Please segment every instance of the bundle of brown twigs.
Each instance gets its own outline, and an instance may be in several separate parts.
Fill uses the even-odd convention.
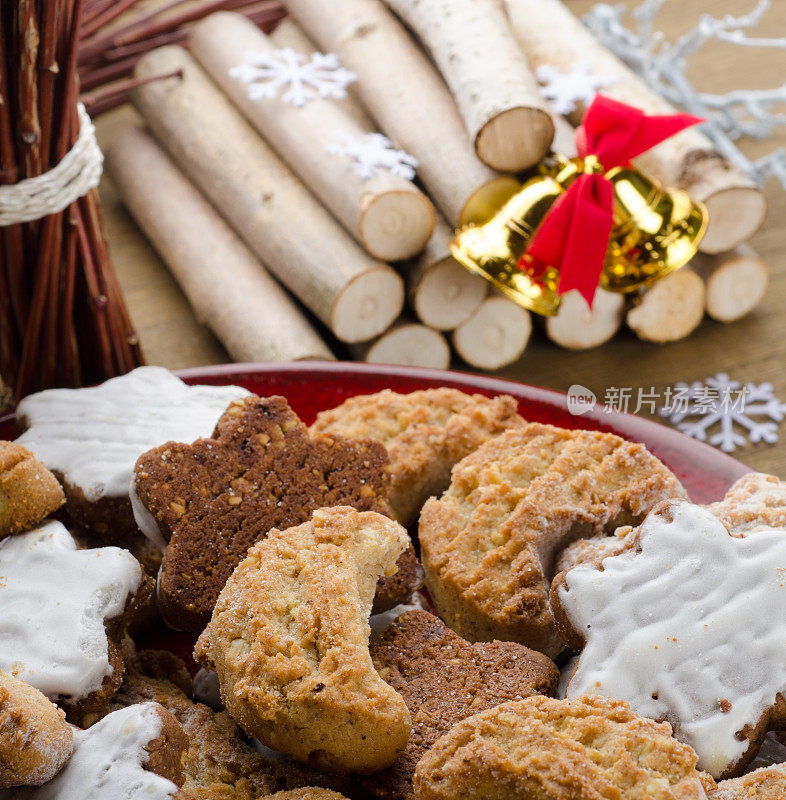
[[[0,376],[18,398],[39,388],[96,382],[130,370],[143,361],[108,254],[97,192],[93,189],[61,211],[38,220],[0,226]],[[9,185],[46,173],[62,160],[79,136],[77,101],[79,91],[77,71],[80,26],[85,0],[2,0],[0,7],[0,184]]]
[[[245,16],[264,30],[269,31],[285,14],[282,0],[153,0],[84,0],[85,10],[79,53],[79,71],[83,93],[82,99],[91,115],[99,114],[123,103],[127,99],[128,91],[140,83],[130,77],[137,62],[145,53],[159,46],[182,43],[187,41],[192,24],[211,13],[223,10],[230,10]]]

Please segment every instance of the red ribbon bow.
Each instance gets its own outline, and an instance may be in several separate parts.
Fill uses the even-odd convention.
[[[562,294],[577,288],[591,307],[603,268],[613,224],[614,192],[612,182],[603,174],[580,174],[564,194],[556,200],[536,231],[519,266],[526,271],[534,272],[532,262],[553,266],[559,270],[558,294]],[[687,114],[647,116],[640,110],[598,94],[585,113],[582,124],[576,131],[576,145],[580,157],[595,156],[605,170],[627,165],[635,158],[666,139],[704,120]]]

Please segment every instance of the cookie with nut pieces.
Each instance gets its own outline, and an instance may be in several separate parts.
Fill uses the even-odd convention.
[[[488,440],[512,428],[522,426],[525,422],[517,413],[518,405],[513,397],[506,395],[489,398],[478,394],[470,395],[455,389],[441,387],[402,394],[387,390],[375,394],[352,397],[336,408],[320,412],[311,428],[312,433],[336,434],[353,438],[369,438],[382,442],[390,453],[392,478],[389,497],[394,517],[407,527],[416,521],[421,508],[427,499],[444,491],[449,486],[452,467]]]
[[[383,631],[372,636],[370,649],[374,665],[386,682],[402,695],[413,718],[413,730],[405,750],[390,767],[365,778],[363,784],[375,797],[393,800],[413,800],[412,780],[418,761],[437,739],[462,719],[505,702],[541,693],[550,694],[556,689],[559,673],[552,661],[544,655],[519,644],[510,642],[470,643],[460,637],[435,616],[422,609],[403,613]]]
[[[406,746],[411,730],[410,714],[402,697],[377,674],[369,653],[369,619],[375,587],[380,576],[395,569],[396,560],[408,544],[408,535],[399,524],[380,514],[341,507],[316,510],[309,522],[283,531],[275,530],[251,548],[222,591],[211,620],[196,644],[195,659],[218,675],[223,702],[241,727],[264,744],[311,766],[330,771],[367,773],[387,767]]]
[[[14,442],[0,441],[0,539],[10,535],[18,534],[34,526],[63,505],[65,498],[62,488],[53,474],[24,447]]]
[[[171,443],[147,452],[138,460],[135,471],[135,493],[168,542],[159,577],[158,604],[164,619],[175,628],[200,631],[208,621],[221,589],[251,546],[265,537],[272,528],[287,528],[306,522],[317,508],[345,505],[364,511],[387,512],[388,455],[381,443],[323,435],[311,436],[283,397],[262,398],[253,396],[233,402],[219,420],[213,437],[186,444]]]
[[[6,674],[0,673],[0,789],[21,786],[38,786],[50,780],[63,766],[71,755],[73,743],[72,729],[65,720],[65,714],[35,688]]]
[[[608,433],[565,429],[531,422],[485,443],[453,469],[451,486],[441,497],[428,500],[420,514],[419,537],[426,584],[440,616],[454,630],[469,641],[507,640],[521,643],[554,657],[564,648],[550,611],[548,594],[557,552],[576,539],[642,519],[659,500],[686,495],[677,478],[641,444],[634,444]]]
[[[670,725],[635,715],[626,703],[599,697],[587,697],[569,701],[534,696],[523,700],[506,703],[463,720],[437,741],[419,762],[414,780],[415,800],[575,800],[582,799],[649,800],[704,800],[713,782],[696,769],[696,755],[690,747],[672,738]]]

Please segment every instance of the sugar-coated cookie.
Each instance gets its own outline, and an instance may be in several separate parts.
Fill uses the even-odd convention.
[[[763,527],[777,527],[786,528],[786,484],[775,476],[761,473],[749,473],[738,480],[728,491],[722,501],[708,506],[708,510],[721,519],[734,535],[745,535],[748,531]]]
[[[142,455],[136,466],[135,492],[168,543],[158,582],[159,609],[167,622],[176,628],[199,631],[206,625],[221,589],[249,548],[275,527],[285,528],[304,523],[316,509],[326,506],[350,505],[361,510],[387,511],[388,455],[378,442],[349,440],[326,436],[310,437],[306,428],[282,397],[260,398],[255,395],[232,403],[217,424],[214,437],[189,444],[171,443]]]
[[[187,738],[177,720],[162,707],[154,703],[146,703],[115,711],[85,732],[74,728],[74,747],[71,759],[55,778],[39,788],[24,790],[14,796],[14,800],[109,800],[161,800],[180,799],[178,784],[182,782],[182,755],[187,746]]]
[[[718,779],[739,774],[754,755],[767,729],[786,723],[786,586],[786,528],[759,527],[735,538],[710,510],[677,500],[660,504],[638,529],[638,548],[604,560],[599,568],[592,564],[580,565],[557,577],[552,588],[552,603],[559,626],[572,648],[582,652],[567,687],[568,699],[592,693],[628,701],[637,713],[672,722],[676,737],[690,744],[699,755],[699,766]]]
[[[448,628],[436,617],[425,610],[405,612],[384,631],[371,637],[370,652],[377,671],[405,700],[413,721],[412,734],[405,750],[390,767],[367,777],[362,783],[375,797],[413,800],[412,780],[418,761],[434,742],[462,719],[491,707],[538,693],[554,693],[559,673],[557,667],[544,655],[512,642],[469,643]]]
[[[65,722],[65,714],[34,687],[0,672],[0,789],[19,786],[38,786],[50,780],[60,770],[71,755],[73,735],[71,727]]]
[[[410,715],[402,697],[382,680],[374,668],[368,651],[369,618],[375,587],[380,576],[395,569],[396,560],[410,541],[402,526],[379,514],[342,507],[317,510],[309,522],[284,531],[272,530],[267,537],[251,548],[222,591],[210,622],[197,643],[194,654],[198,661],[218,674],[224,704],[243,729],[264,744],[314,766],[346,772],[371,772],[389,765],[406,745],[411,729]]]
[[[511,428],[523,425],[515,399],[507,395],[489,398],[477,394],[469,395],[457,390],[444,387],[401,394],[388,390],[375,394],[351,398],[336,408],[318,413],[311,433],[337,434],[353,438],[371,438],[383,443],[390,453],[392,477],[390,489],[390,503],[395,518],[407,527],[414,523],[423,504],[430,496],[440,494],[449,486],[452,467],[488,440]]]
[[[459,722],[424,755],[417,767],[414,782],[416,800],[706,800],[706,791],[713,783],[696,770],[696,755],[689,747],[672,738],[670,726],[634,715],[626,703],[596,697],[565,701],[536,696],[524,700],[506,703]]]
[[[677,478],[642,445],[629,443],[612,434],[585,431],[571,431],[531,422],[489,441],[454,467],[451,486],[441,498],[428,500],[420,516],[419,535],[427,586],[441,618],[464,638],[475,641],[501,640],[516,641],[554,657],[564,646],[554,625],[547,597],[556,553],[575,539],[639,520],[660,500],[686,496]]]
[[[114,543],[137,531],[128,497],[134,465],[141,453],[169,441],[192,441],[198,437],[210,435],[218,419],[231,401],[247,395],[247,390],[232,386],[188,386],[166,369],[158,367],[142,367],[93,388],[47,390],[26,397],[17,407],[17,420],[26,429],[17,442],[27,448],[62,480],[68,501],[67,510],[76,523],[106,537],[105,542]]]
[[[126,627],[138,603],[142,601],[149,588],[138,561],[128,551],[113,547],[79,551],[75,542],[61,522],[49,521],[25,534],[4,539],[0,547],[0,670],[30,684],[74,715],[103,706],[121,682],[123,661],[119,646]]]
[[[0,540],[6,536],[20,533],[32,527],[59,508],[65,501],[63,490],[54,475],[24,447],[14,442],[0,441]]]
[[[709,800],[783,800],[786,796],[786,764],[780,764],[759,769],[739,778],[721,781],[709,794]]]

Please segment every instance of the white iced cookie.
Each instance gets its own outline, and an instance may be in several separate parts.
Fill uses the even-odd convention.
[[[38,788],[22,790],[10,796],[17,800],[152,800],[168,800],[179,792],[177,784],[150,769],[151,753],[170,746],[165,733],[165,723],[160,712],[160,707],[151,702],[132,706],[113,712],[86,731],[75,729],[73,754],[61,772],[50,782]],[[176,746],[172,755],[178,753]]]
[[[50,521],[21,536],[10,537],[0,542],[0,670],[30,684],[54,701],[59,700],[67,706],[77,704],[92,693],[102,691],[105,679],[114,672],[105,622],[122,616],[131,598],[142,587],[143,575],[139,562],[127,551],[113,547],[80,551],[68,530],[58,521]]]
[[[134,465],[144,452],[169,441],[190,441],[211,435],[218,419],[232,401],[249,393],[238,386],[189,386],[167,370],[159,367],[142,367],[93,388],[47,390],[27,397],[18,405],[17,418],[26,429],[18,441],[60,477],[65,486],[71,511],[80,523],[100,532],[113,524],[121,528],[134,525],[128,498]],[[114,507],[104,512],[90,506],[115,500]],[[126,518],[117,520],[119,512]]]
[[[669,720],[678,738],[693,746],[699,757],[699,766],[717,778],[738,774],[754,754],[767,729],[782,722],[786,675],[786,529],[762,528],[736,539],[710,511],[683,501],[667,501],[656,508],[641,525],[639,549],[603,560],[601,569],[582,564],[558,576],[552,589],[552,604],[564,635],[576,649],[585,646],[567,687],[567,698],[595,694],[628,701],[637,713],[658,720]]]

